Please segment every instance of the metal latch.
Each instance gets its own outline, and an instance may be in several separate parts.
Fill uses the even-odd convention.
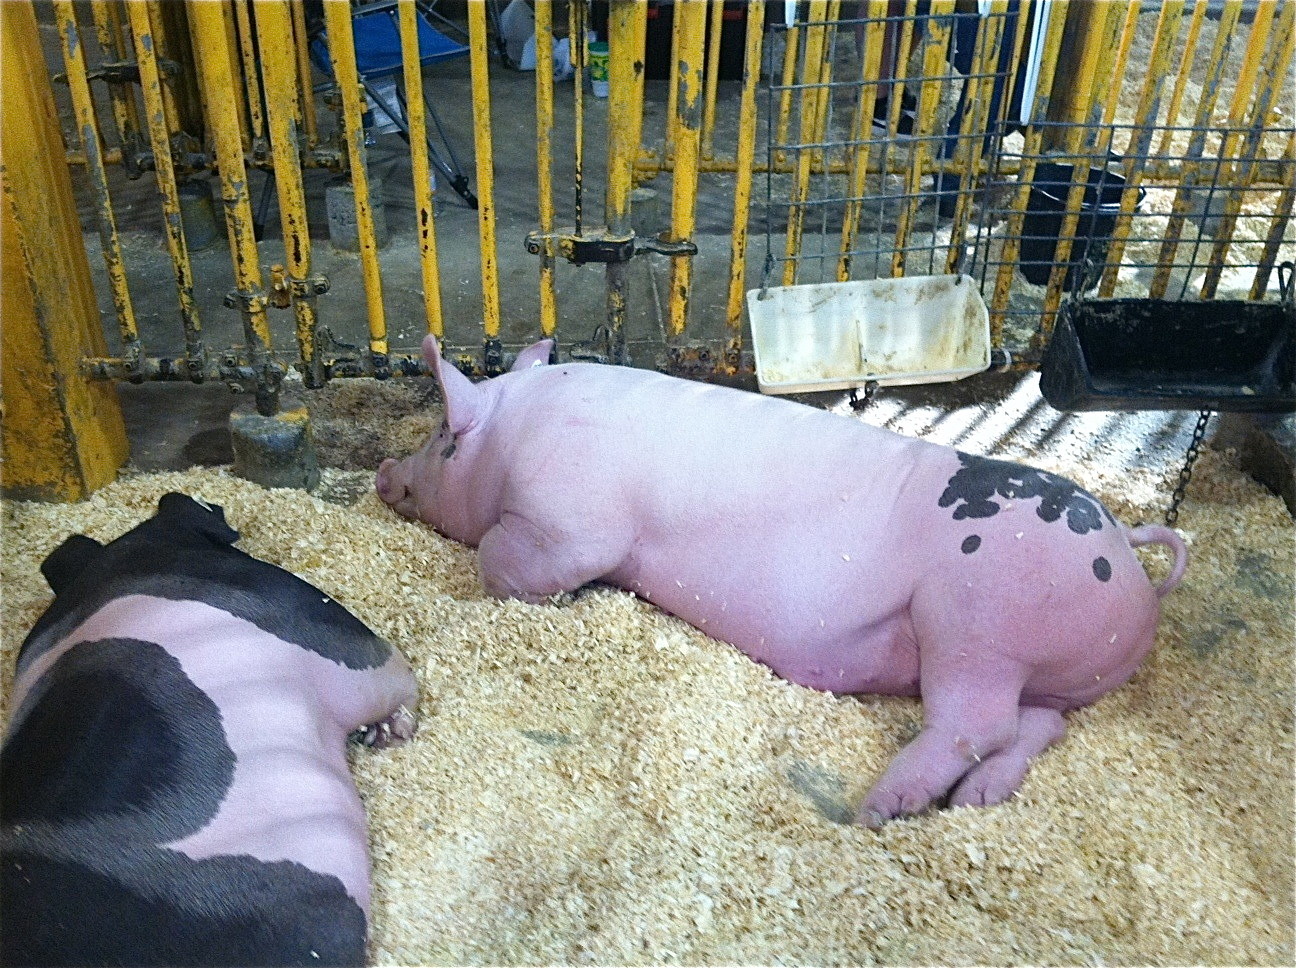
[[[562,230],[551,233],[529,232],[524,240],[529,253],[551,257],[561,256],[574,264],[597,263],[611,264],[628,262],[633,257],[643,252],[652,252],[673,257],[689,257],[697,254],[697,246],[691,242],[669,242],[654,238],[637,237],[634,233],[612,234],[605,228],[595,234],[578,234],[573,230]]]
[[[305,279],[290,278],[283,265],[275,264],[270,267],[271,285],[267,304],[276,308],[290,308],[294,299],[304,299],[324,294],[329,291],[330,283],[327,277],[320,275]]]

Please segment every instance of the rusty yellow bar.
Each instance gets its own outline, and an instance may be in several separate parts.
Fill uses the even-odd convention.
[[[324,4],[330,61],[341,93],[344,134],[356,208],[357,230],[366,297],[370,352],[375,358],[375,365],[385,369],[389,349],[382,295],[382,286],[371,204],[362,116],[361,87],[356,64],[350,5],[346,0],[328,0]]]
[[[300,161],[300,135],[296,109],[298,73],[293,48],[292,18],[287,0],[256,0],[255,11],[271,149],[290,287],[294,289],[292,297],[299,353],[306,385],[312,387],[322,385],[323,374],[316,342],[317,320],[315,298],[308,284],[311,271],[311,244]]]
[[[824,60],[825,21],[827,12],[827,0],[812,0],[809,7],[804,66],[802,74],[802,93],[800,104],[799,148],[797,158],[797,168],[789,202],[787,230],[782,282],[785,287],[796,282],[805,212],[804,206],[809,197],[813,150],[807,146],[813,141],[819,118],[818,99],[826,94],[818,86]]]
[[[1135,127],[1130,136],[1130,145],[1125,154],[1124,174],[1126,186],[1121,199],[1120,213],[1113,228],[1107,256],[1108,265],[1104,271],[1099,292],[1100,298],[1110,298],[1114,292],[1119,268],[1133,221],[1133,214],[1156,126],[1161,94],[1167,79],[1184,7],[1184,0],[1166,0],[1161,9],[1153,42],[1145,80],[1135,118]]]
[[[171,126],[168,121],[148,8],[142,3],[131,3],[127,5],[141,79],[141,90],[159,190],[162,196],[168,250],[175,270],[180,311],[186,338],[186,364],[191,374],[199,379],[205,371],[205,350],[202,339],[200,318],[194,296],[192,269],[181,218],[180,203],[170,144]]]
[[[0,389],[2,396],[0,483],[9,498],[77,501],[113,479],[128,455],[127,438],[114,384],[88,381],[79,368],[83,358],[107,353],[67,165],[63,161],[64,147],[32,3],[0,3],[0,59],[8,76],[22,78],[22,83],[6,83],[0,93],[0,268],[4,281],[4,324],[0,331]]]
[[[1182,161],[1179,184],[1157,258],[1157,264],[1149,290],[1149,298],[1160,299],[1164,296],[1169,284],[1184,224],[1191,207],[1208,133],[1215,125],[1212,120],[1220,92],[1231,38],[1238,24],[1242,10],[1242,0],[1225,0],[1208,64],[1207,76],[1203,80],[1191,136]],[[1188,51],[1185,59],[1192,61],[1194,52]]]
[[[705,79],[704,110],[701,145],[702,158],[707,159],[713,158],[713,144],[719,77],[719,68],[721,47],[720,42],[721,32],[723,28],[724,0],[709,0],[711,8]]]
[[[849,281],[851,274],[851,255],[856,241],[866,187],[872,139],[871,134],[874,105],[881,86],[877,84],[885,33],[889,29],[884,19],[888,8],[888,0],[870,0],[867,15],[869,22],[865,29],[865,41],[855,113],[852,120],[848,200],[844,215],[836,277],[838,281]]]
[[[678,111],[679,57],[682,27],[679,12],[673,4],[670,8],[672,17],[671,47],[668,72],[668,96],[666,112],[667,129],[663,153],[668,159],[674,155],[677,134],[676,119]],[[665,7],[659,7],[659,16],[664,11]]]
[[[1296,205],[1296,130],[1289,137],[1282,156],[1286,162],[1285,171],[1286,175],[1285,184],[1275,206],[1264,247],[1248,297],[1253,300],[1262,299],[1267,289],[1272,269],[1278,262],[1279,247],[1283,244],[1285,232]]]
[[[743,298],[745,287],[746,254],[757,123],[756,92],[759,82],[762,54],[762,29],[765,11],[765,0],[754,0],[747,6],[743,83],[738,122],[738,137],[735,156],[736,170],[726,321],[730,331],[729,351],[725,364],[727,370],[734,372],[740,367]]]
[[[303,121],[307,148],[312,151],[319,145],[319,137],[317,115],[313,87],[313,76],[309,53],[309,44],[303,3],[290,3],[293,25],[293,39],[297,62],[298,83],[300,100],[300,115]]]
[[[170,52],[163,21],[162,0],[135,0],[127,6],[141,5],[145,8],[155,57],[162,59],[170,59]],[[178,133],[183,127],[180,110],[172,83],[162,84],[161,94],[166,117],[172,134]]]
[[[1115,4],[1099,4],[1101,11],[1091,8],[1090,30],[1084,37],[1084,44],[1096,44],[1097,51],[1085,47],[1081,51],[1081,64],[1092,68],[1093,73],[1084,75],[1083,94],[1077,91],[1074,106],[1084,110],[1084,126],[1069,129],[1066,137],[1073,173],[1054,255],[1054,262],[1041,312],[1041,333],[1050,334],[1063,293],[1063,284],[1070,269],[1068,265],[1075,235],[1079,226],[1089,167],[1105,165],[1111,138],[1111,129],[1103,120],[1109,107],[1114,111],[1120,83],[1110,84],[1114,63],[1121,55],[1121,20],[1114,15],[1120,8]],[[1100,104],[1100,96],[1106,90],[1108,99]]]
[[[468,7],[470,36],[472,86],[474,109],[474,129],[478,186],[484,333],[488,340],[498,340],[500,325],[500,304],[497,253],[495,233],[493,153],[488,66],[488,43],[484,3],[469,3]],[[583,85],[583,78],[577,77],[576,86],[578,92]],[[537,71],[547,67],[543,62],[538,62]]]
[[[71,0],[54,0],[54,12],[62,44],[62,51],[77,128],[85,153],[96,200],[100,238],[113,301],[126,357],[138,360],[142,352],[132,303],[128,287],[106,173],[101,155],[100,134],[86,72],[86,65],[81,35],[77,26],[75,10]]]
[[[816,112],[813,139],[817,145],[825,142],[832,98],[832,88],[836,32],[836,23],[840,16],[841,0],[829,0],[826,16],[828,24],[825,28],[823,51],[818,79],[819,95],[816,100]],[[812,157],[812,169],[816,172],[821,172],[827,162],[825,151],[822,147],[815,147]]]
[[[1204,0],[1198,0],[1194,4],[1193,11],[1181,61],[1166,114],[1165,127],[1156,154],[1163,156],[1169,154],[1172,140],[1175,134],[1173,128],[1177,126],[1183,96],[1192,71],[1195,52],[1208,5]]]
[[[979,174],[985,139],[978,136],[999,119],[989,119],[989,109],[994,83],[993,73],[1003,43],[1012,43],[1011,66],[1004,84],[1004,91],[1013,91],[1024,38],[1027,12],[1024,8],[1019,11],[1014,37],[1004,37],[1004,16],[1008,10],[1008,3],[997,0],[990,7],[988,18],[983,21],[978,32],[977,45],[972,71],[974,77],[969,94],[971,109],[964,112],[960,138],[952,158],[957,170],[970,184]],[[970,194],[961,191],[956,199],[950,239],[963,239],[970,219]],[[945,265],[945,273],[955,273],[963,259],[963,246],[949,245]],[[1001,100],[1001,111],[1007,111],[1009,98]]]
[[[923,58],[923,77],[920,83],[918,111],[914,127],[914,137],[906,186],[906,200],[898,214],[894,248],[891,263],[891,275],[894,279],[907,273],[906,258],[910,231],[921,200],[921,184],[923,175],[928,167],[931,147],[927,137],[934,131],[942,84],[938,78],[945,73],[944,66],[952,25],[949,19],[954,10],[954,0],[933,0],[931,7],[932,19],[928,22],[924,35]],[[898,103],[890,106],[896,111]]]
[[[1271,41],[1268,52],[1261,62],[1258,72],[1251,76],[1258,82],[1245,140],[1240,147],[1237,164],[1228,164],[1220,181],[1234,189],[1226,198],[1201,290],[1202,299],[1215,298],[1243,199],[1243,189],[1253,184],[1262,142],[1276,98],[1281,96],[1277,87],[1286,78],[1293,51],[1293,24],[1296,19],[1296,4],[1289,3],[1281,5],[1281,13],[1269,31]]]
[[[128,48],[116,7],[110,6],[108,0],[92,0],[90,7],[100,45],[107,60],[129,60]],[[109,96],[120,143],[125,151],[140,138],[140,123],[136,104],[129,88],[121,85],[109,85]]]
[[[538,66],[536,72],[536,132],[538,212],[540,233],[549,234],[555,231],[555,216],[552,181],[554,113],[553,71]],[[541,256],[539,300],[541,329],[544,336],[552,336],[556,331],[555,257],[547,246]],[[552,65],[553,51],[553,0],[536,0],[534,9],[537,65]]]
[[[630,205],[634,167],[639,148],[638,133],[641,125],[644,72],[643,57],[643,40],[646,33],[646,5],[627,0],[613,0],[609,7],[608,34],[610,40],[606,212],[609,232],[616,235],[631,234]],[[625,362],[625,322],[628,282],[626,262],[611,262],[606,267],[606,306],[614,362]]]
[[[784,56],[780,81],[781,89],[776,127],[775,144],[785,146],[790,130],[792,98],[792,87],[796,78],[801,33],[802,29],[798,26],[791,26],[784,30],[785,42]],[[781,164],[787,161],[787,153],[781,149],[775,152],[775,161]]]
[[[229,93],[240,106],[239,117],[243,147],[245,152],[252,151],[252,142],[246,108],[246,93],[244,89],[243,71],[240,59],[238,35],[234,8],[231,2],[221,2],[222,20],[226,38],[225,48],[230,58],[230,74],[234,88]],[[201,51],[203,46],[195,37],[194,47],[196,51]],[[204,86],[202,92],[204,99],[209,95]],[[191,20],[190,28],[192,36],[194,29]],[[203,70],[200,62],[198,70]]]
[[[239,50],[250,122],[249,134],[253,140],[263,138],[265,134],[261,91],[256,72],[257,52],[253,41],[250,8],[251,0],[233,0],[239,44]]]
[[[694,230],[697,190],[703,86],[703,50],[706,10],[705,4],[695,3],[677,4],[674,12],[680,26],[680,33],[677,70],[678,84],[676,103],[675,129],[677,133],[671,229],[671,241],[690,241]],[[678,258],[671,261],[668,333],[678,337],[686,328],[691,284],[691,259]]]
[[[443,328],[433,190],[428,150],[421,67],[417,31],[417,11],[413,0],[400,0],[398,8],[409,131],[416,220],[419,236],[423,289],[428,331],[439,337],[443,336]]]
[[[1111,81],[1106,85],[1107,95],[1102,120],[1104,126],[1113,125],[1125,78],[1130,49],[1137,29],[1142,4],[1134,2],[1127,5],[1125,19],[1114,61],[1109,65]],[[1095,96],[1098,89],[1095,85]]]
[[[1025,134],[1023,152],[1024,162],[1018,176],[1018,186],[1010,207],[1010,213],[1005,231],[990,309],[991,343],[995,346],[1003,346],[1003,325],[1011,294],[1015,266],[1018,260],[1022,230],[1028,196],[1043,138],[1043,128],[1030,123]],[[1068,0],[1060,0],[1052,8],[1040,60],[1040,72],[1033,104],[1029,115],[1030,119],[1043,118],[1047,115],[1069,4]]]
[[[580,235],[583,230],[583,182],[584,168],[583,163],[584,135],[584,91],[586,56],[587,51],[583,16],[584,4],[579,2],[569,2],[569,47],[572,63],[575,69],[575,79],[573,108],[574,116],[574,177],[575,193],[574,212],[575,234]]]
[[[278,375],[274,368],[271,339],[257,246],[254,235],[249,188],[243,154],[237,104],[228,98],[214,97],[209,104],[212,112],[208,120],[215,147],[236,286],[250,357],[258,379],[258,410],[267,415],[277,410]],[[232,79],[223,18],[217,4],[197,3],[190,10],[194,32],[203,44],[203,82],[210,91],[230,90]],[[277,57],[288,58],[289,51],[276,52]],[[283,172],[283,180],[290,180],[290,173]]]
[[[1055,119],[1071,126],[1063,129],[1061,149],[1072,157],[1080,153],[1083,139],[1099,122],[1094,110],[1098,93],[1105,89],[1111,79],[1110,75],[1098,76],[1101,61],[1110,60],[1115,40],[1112,25],[1117,4],[1101,2],[1080,6],[1080,29],[1072,44],[1077,60],[1075,69],[1059,103],[1055,105],[1061,112]]]

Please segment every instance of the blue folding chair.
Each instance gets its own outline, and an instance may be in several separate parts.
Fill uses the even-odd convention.
[[[369,98],[396,126],[405,141],[409,142],[408,108],[405,96],[401,43],[396,0],[381,0],[371,3],[353,4],[352,23],[358,73]],[[475,210],[479,202],[469,186],[467,177],[444,130],[440,119],[425,94],[423,98],[425,111],[432,119],[444,151],[444,156],[429,133],[427,140],[431,160],[455,191]],[[468,55],[469,48],[440,32],[429,23],[430,6],[420,3],[418,7],[417,29],[421,67]],[[333,76],[328,50],[326,33],[321,27],[314,35],[310,43],[311,58],[318,68],[329,77]],[[398,105],[392,106],[378,89],[375,82],[387,78],[394,79]]]

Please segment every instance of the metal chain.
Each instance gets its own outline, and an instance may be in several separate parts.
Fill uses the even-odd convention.
[[[1180,470],[1178,483],[1173,492],[1170,505],[1165,514],[1165,521],[1168,526],[1173,526],[1178,518],[1179,510],[1192,476],[1194,465],[1198,457],[1208,423],[1212,415],[1212,410],[1205,409],[1200,412],[1196,426],[1186,453],[1184,465]]]

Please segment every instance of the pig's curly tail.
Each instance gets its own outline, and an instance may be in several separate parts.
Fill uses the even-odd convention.
[[[1149,544],[1161,544],[1170,547],[1174,556],[1174,563],[1169,576],[1155,589],[1158,598],[1162,598],[1178,585],[1187,567],[1188,555],[1186,544],[1180,535],[1170,527],[1155,525],[1142,525],[1134,528],[1125,528],[1127,537],[1132,547],[1137,547]]]

